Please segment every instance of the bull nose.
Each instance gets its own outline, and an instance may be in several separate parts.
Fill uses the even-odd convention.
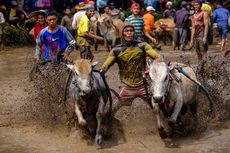
[[[156,102],[162,102],[163,98],[163,96],[155,96],[153,97]]]

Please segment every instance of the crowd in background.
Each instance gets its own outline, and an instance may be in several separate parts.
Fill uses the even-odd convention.
[[[133,20],[132,17],[126,15],[123,9],[131,8],[131,10],[137,6],[132,4],[137,4],[140,9],[139,16],[140,14],[140,23],[143,20],[144,31],[140,30],[140,31],[136,33],[136,36],[143,34],[148,38],[154,43],[156,43],[157,39],[154,33],[155,28],[154,24],[155,22],[155,18],[158,13],[162,13],[164,18],[172,19],[175,23],[175,26],[173,40],[173,48],[175,51],[177,47],[181,50],[185,49],[185,44],[193,38],[192,21],[193,16],[197,11],[195,6],[196,2],[201,5],[201,10],[207,13],[208,17],[208,26],[207,43],[212,43],[212,37],[213,39],[212,31],[213,23],[217,23],[222,40],[221,50],[223,51],[226,43],[228,30],[228,23],[229,11],[223,8],[223,4],[221,2],[205,1],[201,0],[197,1],[185,2],[177,3],[177,1],[160,0],[129,0],[124,3],[124,0],[115,1],[103,0],[97,0],[93,1],[85,0],[23,0],[12,1],[4,0],[0,2],[0,23],[1,25],[6,21],[10,25],[12,25],[18,28],[28,28],[29,30],[36,25],[37,22],[30,21],[31,14],[35,11],[42,10],[46,11],[51,9],[65,15],[62,19],[61,24],[67,28],[73,36],[76,32],[75,31],[77,26],[76,24],[80,22],[80,18],[85,14],[85,6],[91,4],[95,7],[96,11],[95,17],[99,15],[107,15],[113,19],[120,19],[123,21],[128,21]],[[38,14],[36,14],[36,18],[39,24]],[[0,35],[2,32],[2,25],[0,27]],[[204,23],[199,23],[202,25]],[[200,16],[203,18],[203,15]]]

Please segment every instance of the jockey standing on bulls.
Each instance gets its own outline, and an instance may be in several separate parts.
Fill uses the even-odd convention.
[[[113,113],[115,113],[124,103],[125,105],[124,101],[130,105],[135,98],[139,97],[147,101],[148,100],[147,87],[143,79],[143,73],[145,70],[146,56],[148,56],[154,59],[158,58],[159,54],[148,44],[147,43],[138,41],[134,39],[135,35],[135,30],[133,25],[129,23],[125,23],[125,24],[122,30],[122,36],[123,40],[122,44],[117,46],[113,48],[103,65],[101,70],[102,72],[106,72],[115,62],[118,64],[121,83],[119,87],[120,89],[118,97],[118,100],[115,105]]]

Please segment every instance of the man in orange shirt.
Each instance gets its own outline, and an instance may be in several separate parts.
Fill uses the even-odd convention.
[[[147,12],[143,17],[145,25],[145,27],[144,27],[146,32],[151,33],[154,28],[155,19],[154,18],[154,14],[155,10],[152,6],[148,6],[146,9]]]
[[[148,12],[143,15],[144,25],[145,25],[144,27],[146,32],[153,37],[155,37],[154,32],[153,34],[155,20],[154,16],[155,10],[152,6],[147,6],[146,11]],[[154,46],[159,49],[160,49],[160,46],[158,46],[159,44],[158,45],[156,39],[154,45]]]

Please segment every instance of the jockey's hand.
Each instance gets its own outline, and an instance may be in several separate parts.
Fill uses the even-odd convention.
[[[69,60],[69,53],[65,52],[62,54],[64,60],[67,61]]]

